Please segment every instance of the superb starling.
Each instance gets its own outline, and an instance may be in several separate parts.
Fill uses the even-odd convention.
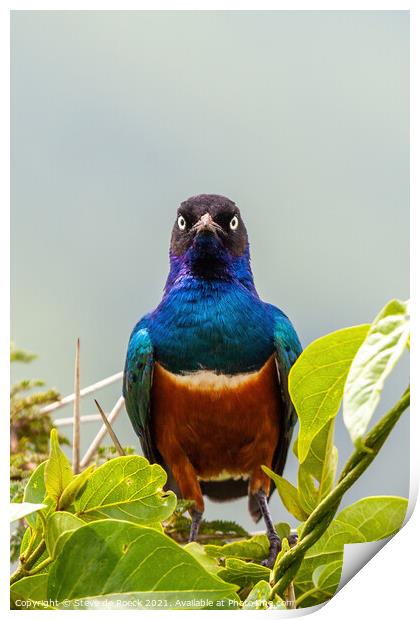
[[[170,248],[170,269],[160,304],[136,324],[130,336],[124,374],[123,392],[127,411],[146,457],[152,462],[160,463],[168,473],[168,485],[182,498],[193,500],[190,540],[196,540],[204,508],[203,495],[222,502],[248,494],[250,512],[255,521],[264,518],[270,545],[269,556],[264,564],[272,566],[281,545],[268,508],[268,499],[273,489],[271,480],[260,467],[265,464],[280,475],[283,471],[296,417],[288,391],[288,372],[302,350],[292,323],[280,309],[261,300],[256,290],[250,265],[250,254],[246,227],[236,204],[224,196],[203,194],[188,199],[180,205],[172,233]]]

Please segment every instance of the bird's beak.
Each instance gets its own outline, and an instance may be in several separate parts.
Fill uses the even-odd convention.
[[[194,226],[194,230],[198,233],[207,231],[214,233],[217,231],[218,226],[214,221],[209,213],[205,213],[198,221]]]

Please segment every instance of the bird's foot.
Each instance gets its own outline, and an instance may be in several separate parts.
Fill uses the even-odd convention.
[[[281,542],[280,538],[276,535],[272,534],[273,535],[268,535],[269,543],[269,554],[267,558],[261,562],[261,565],[265,566],[269,568],[273,568],[277,556],[281,549]]]

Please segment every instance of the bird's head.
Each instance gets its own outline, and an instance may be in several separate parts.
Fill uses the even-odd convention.
[[[247,231],[239,210],[234,202],[223,196],[211,194],[203,194],[190,198],[180,204],[172,233],[170,250],[171,266],[175,268],[181,266],[192,274],[210,279],[219,278],[240,277],[243,271],[250,272],[249,261],[249,249]]]

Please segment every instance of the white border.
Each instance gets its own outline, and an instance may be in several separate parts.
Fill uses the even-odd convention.
[[[418,114],[420,103],[418,92],[419,59],[419,11],[413,2],[378,1],[352,2],[341,1],[316,3],[312,2],[247,1],[177,2],[163,1],[147,2],[124,0],[118,2],[110,0],[96,1],[91,0],[68,2],[58,0],[42,2],[10,0],[7,7],[2,6],[0,26],[1,64],[4,89],[0,98],[1,114],[1,160],[0,245],[3,300],[5,291],[9,289],[9,218],[7,206],[9,202],[9,147],[6,138],[9,133],[9,10],[186,10],[410,10],[411,30],[411,194],[411,230],[412,292],[413,308],[417,308],[416,266],[418,262],[418,250],[416,243],[420,228],[418,212],[419,195],[417,178],[419,169],[418,138],[419,133]],[[385,618],[397,615],[410,618],[417,607],[416,602],[418,566],[410,559],[420,547],[420,511],[417,507],[403,531],[394,538],[325,606],[317,612],[319,619],[353,618],[356,613],[363,618],[375,615]],[[0,469],[1,486],[8,494],[8,421],[6,413],[9,405],[8,387],[9,315],[9,305],[2,304],[0,321],[1,347],[1,403],[3,431],[0,435],[1,445],[0,450],[6,461]],[[414,507],[418,492],[420,456],[418,446],[420,426],[417,413],[418,339],[417,320],[415,315],[411,339],[412,349],[412,396],[414,404],[411,409],[414,413],[411,417],[411,457],[410,510]],[[3,564],[0,576],[0,600],[7,613],[15,613],[8,610],[9,530],[6,519],[7,511],[3,510],[2,542],[4,549],[2,556]],[[185,611],[167,612],[169,618],[185,617]],[[142,612],[141,618],[158,618],[155,612]],[[195,612],[195,617],[206,617],[210,612]],[[263,612],[241,612],[262,617]],[[33,610],[32,614],[44,616],[45,612]],[[219,616],[232,612],[218,611]],[[52,616],[63,613],[51,611]],[[271,614],[293,613],[289,611]],[[115,612],[100,612],[112,614],[115,618]]]

